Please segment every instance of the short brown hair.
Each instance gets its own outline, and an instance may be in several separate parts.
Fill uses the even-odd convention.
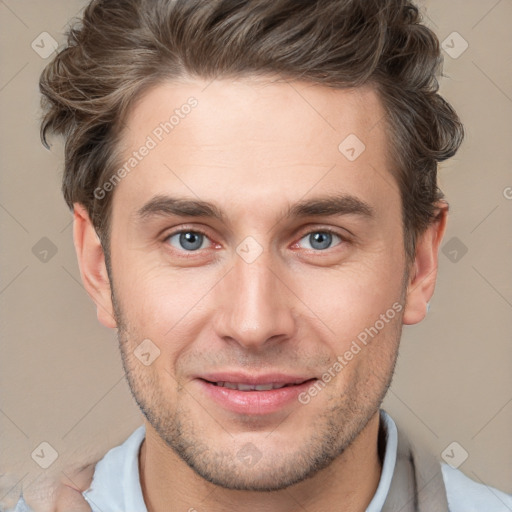
[[[41,138],[46,147],[48,131],[65,136],[65,166],[62,189],[69,208],[77,201],[85,206],[108,256],[112,193],[98,200],[93,192],[108,181],[121,163],[120,146],[124,120],[131,106],[150,87],[162,82],[192,77],[204,79],[276,75],[284,78],[308,81],[336,88],[346,88],[370,85],[375,87],[384,105],[392,155],[396,168],[393,173],[401,192],[405,251],[409,262],[414,260],[416,239],[437,216],[436,203],[444,197],[437,185],[437,163],[454,155],[463,139],[463,126],[452,108],[438,93],[438,79],[442,62],[438,39],[432,31],[422,24],[418,9],[409,0],[91,0],[79,21],[68,31],[68,44],[43,71],[40,82],[45,114],[41,124]]]

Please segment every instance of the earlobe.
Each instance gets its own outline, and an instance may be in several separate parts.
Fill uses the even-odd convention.
[[[411,268],[409,282],[407,292],[406,304],[402,321],[406,325],[412,325],[421,322],[425,317],[427,313],[427,306],[434,292],[437,275],[438,257],[439,248],[445,232],[448,212],[448,204],[443,201],[438,207],[439,213],[437,218],[418,238],[416,245],[416,251],[415,260]]]
[[[78,261],[82,281],[86,290],[96,305],[98,320],[105,326],[111,328],[117,328],[112,304],[110,283],[106,267],[104,253],[100,240],[84,206],[78,203],[74,203],[74,222],[73,231],[74,243]]]

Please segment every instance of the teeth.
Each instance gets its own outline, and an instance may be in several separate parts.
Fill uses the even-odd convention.
[[[275,389],[279,389],[287,385],[285,384],[281,384],[273,383],[257,385],[248,384],[242,383],[220,382],[215,383],[219,386],[237,390],[246,391],[253,391],[251,390],[263,391]]]
[[[268,384],[256,385],[254,388],[255,390],[262,391],[274,389],[277,389],[282,387],[285,385],[271,384],[272,383]]]

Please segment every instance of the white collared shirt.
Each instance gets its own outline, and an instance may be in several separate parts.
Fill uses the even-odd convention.
[[[148,512],[143,497],[139,476],[138,463],[138,454],[145,435],[145,427],[141,426],[133,432],[124,443],[111,449],[97,464],[90,487],[82,493],[94,512]],[[442,462],[442,472],[447,494],[448,503],[451,512],[512,512],[512,496],[496,489],[476,482],[467,477],[459,470]],[[397,444],[398,438],[396,424],[386,411],[380,410],[382,425],[386,432],[386,444],[380,481],[373,498],[365,512],[380,512],[386,499],[394,472],[397,453]],[[26,510],[20,501],[14,512],[21,512]]]

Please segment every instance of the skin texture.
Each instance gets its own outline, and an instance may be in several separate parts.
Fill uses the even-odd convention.
[[[83,206],[75,204],[74,238],[83,283],[96,304],[99,322],[117,330],[123,362],[133,395],[145,415],[146,435],[139,458],[142,488],[149,511],[188,510],[294,511],[302,507],[309,511],[364,510],[374,495],[382,469],[377,449],[378,409],[391,381],[403,326],[421,322],[435,287],[438,249],[446,226],[447,207],[443,206],[439,219],[417,241],[416,259],[406,275],[400,195],[390,171],[392,164],[383,108],[373,89],[335,90],[303,82],[281,83],[243,79],[163,83],[142,96],[126,120],[125,147],[127,158],[145,142],[155,128],[193,95],[199,103],[114,188],[111,233],[111,269],[108,273],[101,244]],[[396,303],[403,307],[306,406],[297,401],[265,416],[246,416],[227,411],[207,397],[196,378],[201,372],[241,370],[255,375],[273,371],[319,378],[367,327],[373,326]],[[367,203],[375,213],[371,219],[359,214],[285,217],[286,209],[297,201],[348,193]],[[202,217],[161,215],[140,219],[136,212],[158,194],[212,202],[226,215],[224,220]],[[349,161],[337,148],[348,135],[355,134],[367,147],[355,161]],[[160,352],[150,366],[142,364],[133,351],[147,338]],[[237,247],[250,235],[263,251],[249,264],[237,252]],[[179,230],[205,233],[200,250],[189,251],[180,244]],[[236,455],[247,442],[255,446],[262,456],[252,468]],[[327,229],[335,231],[330,247],[317,249],[311,236]]]

